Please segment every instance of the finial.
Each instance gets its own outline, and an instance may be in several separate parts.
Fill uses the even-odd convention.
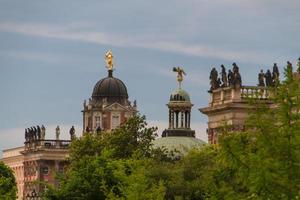
[[[106,52],[105,56],[106,66],[109,71],[112,71],[113,69],[113,55],[111,50],[110,50]]]
[[[173,71],[176,72],[177,72],[177,80],[179,84],[179,88],[181,88],[181,83],[183,80],[183,75],[187,75],[186,74],[183,69],[184,68],[178,67],[173,67]]]

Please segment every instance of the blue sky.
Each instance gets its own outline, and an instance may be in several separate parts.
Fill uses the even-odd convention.
[[[108,1],[92,0],[88,1],[66,0],[41,1],[35,0],[19,1],[15,0],[0,0],[0,7],[0,117],[0,150],[22,144],[24,128],[43,123],[48,129],[48,137],[54,137],[54,126],[59,125],[63,126],[64,137],[68,137],[67,131],[71,125],[75,125],[80,133],[82,121],[81,109],[83,101],[91,96],[94,84],[101,78],[106,76],[104,53],[109,49],[113,49],[116,70],[114,74],[126,83],[131,101],[137,99],[139,111],[146,115],[151,125],[157,125],[161,129],[167,128],[167,104],[171,91],[177,88],[176,75],[170,70],[175,66],[183,66],[187,74],[182,87],[189,92],[194,105],[192,115],[192,125],[197,131],[198,138],[206,139],[205,129],[207,120],[197,109],[208,105],[209,72],[212,66],[218,67],[223,63],[228,69],[234,61],[239,65],[244,85],[255,85],[257,81],[257,74],[261,68],[265,70],[271,67],[273,63],[277,62],[281,70],[288,59],[295,64],[299,55],[300,11],[300,2],[296,0],[281,1],[277,0],[204,0],[143,1],[137,0],[118,1],[114,0]]]

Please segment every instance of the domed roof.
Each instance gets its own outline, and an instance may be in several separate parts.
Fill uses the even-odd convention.
[[[154,140],[153,145],[156,148],[163,148],[163,147],[170,152],[171,151],[175,151],[175,149],[177,153],[184,155],[188,153],[191,149],[196,148],[200,148],[206,144],[205,142],[199,139],[192,137],[183,137],[177,136],[179,137],[173,136],[175,137],[164,137]]]
[[[170,101],[179,101],[190,102],[190,98],[188,93],[184,90],[180,88],[179,88],[174,91],[172,93],[170,97]]]
[[[94,87],[93,91],[92,96],[93,99],[108,98],[108,101],[110,98],[119,99],[128,99],[128,96],[127,89],[124,83],[119,79],[112,76],[112,72],[109,72],[109,76],[98,81]]]

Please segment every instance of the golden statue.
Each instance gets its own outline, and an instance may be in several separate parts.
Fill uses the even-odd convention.
[[[110,51],[106,52],[105,56],[106,66],[108,70],[113,70],[113,55],[111,50],[108,50]]]
[[[173,71],[178,73],[177,76],[177,80],[179,83],[179,88],[181,88],[181,83],[183,80],[183,75],[187,75],[186,74],[183,69],[184,68],[178,67],[173,67]]]

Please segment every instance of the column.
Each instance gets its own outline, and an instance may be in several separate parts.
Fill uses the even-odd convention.
[[[187,120],[187,113],[189,112],[185,111],[185,128],[187,128],[188,127],[187,122],[188,118]]]
[[[190,128],[190,126],[191,114],[192,113],[188,112],[188,128]]]
[[[185,127],[184,126],[184,122],[183,124],[184,120],[184,115],[183,111],[179,112],[181,113],[181,128]]]
[[[169,110],[169,130],[171,127],[172,117],[171,119],[172,112],[173,111]]]
[[[171,127],[173,130],[174,126],[174,111],[171,111]]]
[[[176,111],[176,128],[178,128],[178,115],[179,115],[178,111]]]

